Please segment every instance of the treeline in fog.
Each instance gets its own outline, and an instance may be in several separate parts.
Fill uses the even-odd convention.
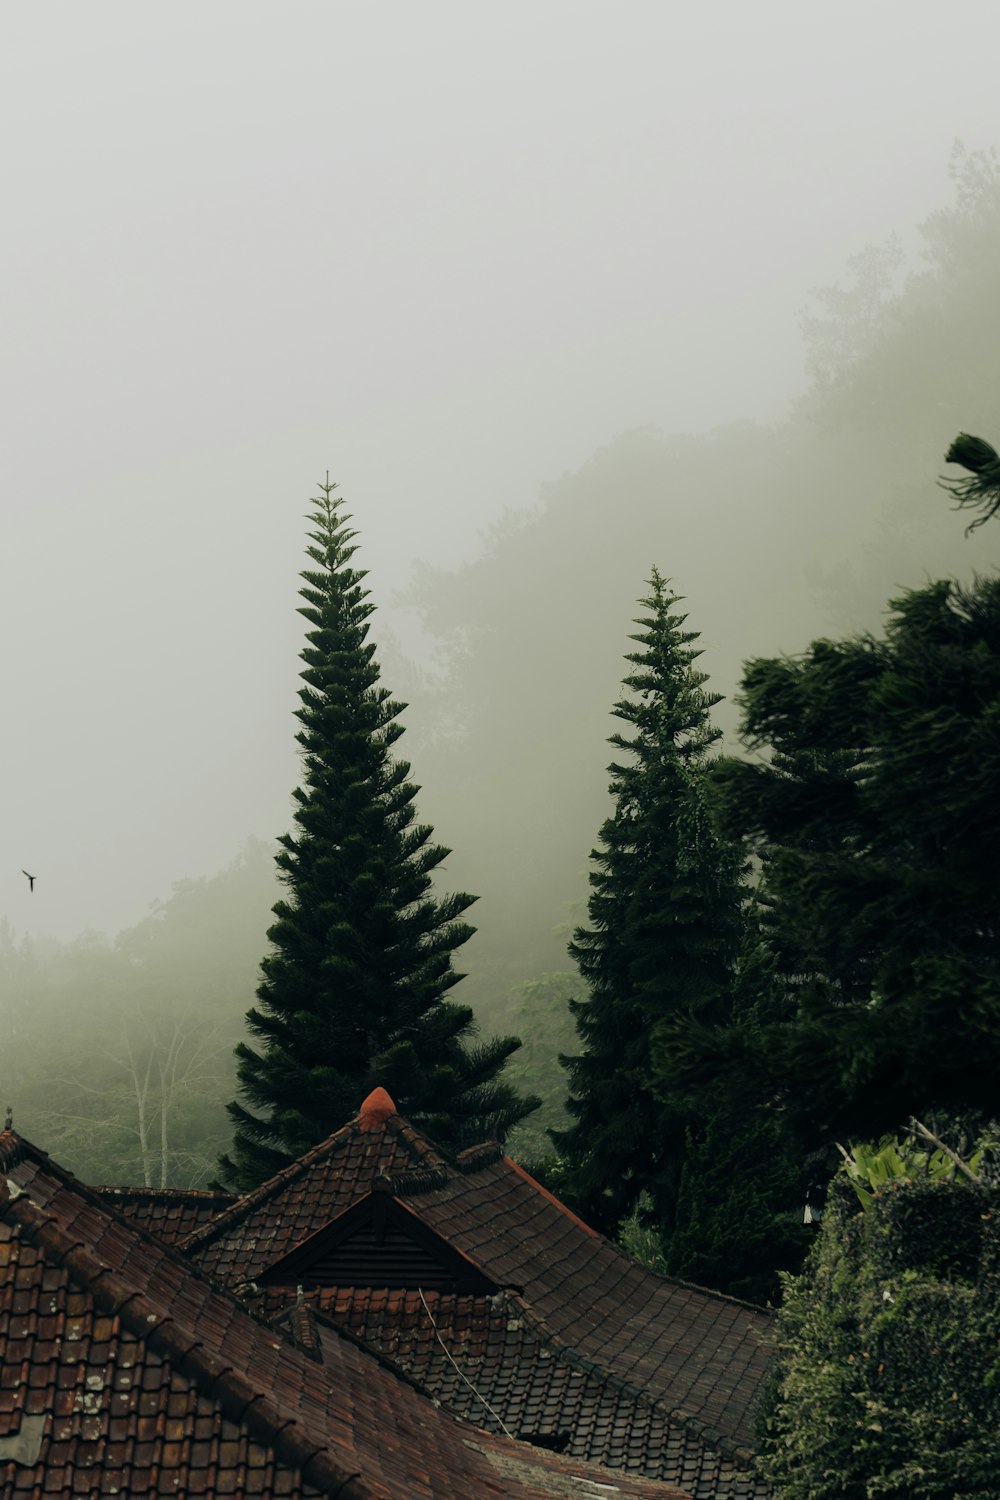
[[[218,1154],[228,1146],[231,1132],[224,1105],[232,1095],[235,1070],[233,1054],[253,992],[271,905],[278,893],[271,850],[252,840],[228,868],[212,878],[182,881],[146,919],[113,939],[89,933],[70,943],[32,941],[0,926],[0,984],[3,996],[3,1044],[0,1050],[0,1089],[19,1131],[91,1183],[205,1187],[217,1172]]]
[[[809,388],[778,427],[741,424],[698,436],[643,430],[620,435],[577,471],[547,486],[536,509],[516,513],[490,537],[480,559],[455,572],[426,571],[415,581],[410,598],[440,650],[440,676],[405,685],[426,741],[416,752],[426,809],[454,846],[448,878],[480,893],[468,984],[485,1022],[525,1037],[523,1084],[551,1095],[563,1082],[549,1047],[573,1050],[573,1031],[564,998],[580,984],[566,956],[566,940],[582,913],[589,853],[608,804],[608,737],[637,601],[653,564],[670,580],[701,639],[701,665],[724,700],[715,717],[734,747],[739,723],[735,698],[745,658],[803,651],[814,637],[880,628],[890,599],[908,585],[989,569],[1000,554],[989,526],[968,540],[935,480],[956,432],[997,432],[1000,295],[995,259],[1000,225],[1000,172],[994,155],[955,149],[952,200],[920,227],[905,255],[899,242],[869,248],[851,260],[839,285],[820,292],[802,318]],[[534,1035],[546,1037],[545,1051],[530,1062]]]
[[[871,246],[846,266],[841,285],[819,293],[802,318],[809,387],[779,426],[741,424],[694,436],[647,429],[622,434],[546,489],[533,509],[514,496],[510,518],[487,538],[480,558],[457,571],[417,570],[408,599],[433,647],[433,660],[400,664],[390,688],[409,702],[405,750],[422,788],[419,807],[450,847],[446,885],[476,893],[476,934],[462,956],[462,996],[475,1006],[484,1032],[515,1031],[525,1044],[508,1067],[518,1086],[545,1099],[514,1141],[533,1158],[550,1150],[547,1129],[565,1124],[566,1077],[555,1057],[578,1046],[568,1002],[583,991],[566,944],[585,916],[588,858],[608,811],[609,734],[637,603],[654,567],[668,580],[701,638],[701,666],[724,701],[714,715],[734,749],[739,731],[735,696],[744,660],[803,651],[814,638],[882,628],[887,600],[908,586],[995,566],[998,542],[988,526],[971,543],[934,480],[957,431],[996,435],[1000,298],[995,251],[1000,225],[1000,172],[992,155],[955,152],[952,200],[921,226],[911,245]],[[0,935],[3,1035],[0,1086],[20,1129],[89,1181],[207,1184],[232,1134],[224,1106],[234,1093],[233,1049],[253,998],[277,889],[271,851],[254,843],[214,878],[182,882],[145,921],[112,939],[85,935],[70,944],[25,939],[8,927]]]

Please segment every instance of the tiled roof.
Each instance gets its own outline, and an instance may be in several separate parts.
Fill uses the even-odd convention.
[[[209,1222],[236,1200],[232,1193],[199,1190],[136,1188],[101,1186],[92,1190],[107,1200],[123,1217],[150,1230],[168,1243],[176,1243],[201,1225]]]
[[[690,1463],[660,1467],[660,1433],[670,1432],[679,1456],[681,1430],[702,1452],[699,1495],[726,1497],[767,1494],[763,1482],[750,1476],[755,1409],[770,1359],[763,1341],[772,1321],[767,1311],[706,1290],[658,1276],[638,1265],[582,1222],[494,1146],[479,1147],[450,1161],[382,1102],[376,1116],[362,1114],[284,1172],[192,1235],[184,1246],[200,1266],[235,1286],[263,1279],[269,1267],[365,1198],[377,1182],[522,1305],[534,1331],[530,1350],[503,1336],[504,1358],[499,1359],[498,1326],[481,1327],[476,1338],[492,1342],[497,1374],[483,1376],[497,1391],[497,1414],[516,1431],[529,1431],[533,1416],[517,1406],[528,1386],[538,1390],[537,1363],[553,1354],[574,1376],[561,1372],[545,1382],[545,1420],[569,1431],[574,1381],[590,1379],[597,1428],[581,1427],[581,1452],[617,1463],[620,1457],[677,1482]],[[346,1325],[389,1352],[392,1317],[409,1306],[404,1299],[375,1304],[365,1299],[363,1274],[353,1275],[341,1306]],[[419,1338],[399,1337],[393,1357],[425,1378],[429,1354]],[[482,1342],[473,1346],[473,1360],[487,1359]],[[450,1388],[440,1370],[442,1400]],[[456,1411],[472,1410],[456,1395]]]
[[[347,1329],[393,1360],[450,1411],[492,1431],[505,1433],[580,1459],[677,1483],[698,1500],[745,1500],[768,1493],[753,1471],[702,1441],[682,1423],[672,1420],[662,1403],[600,1375],[536,1321],[523,1298],[506,1292],[494,1297],[459,1296],[425,1291],[325,1289],[305,1293],[304,1307],[316,1310],[311,1329],[302,1323],[298,1307],[298,1341],[322,1354],[337,1329]],[[269,1288],[261,1294],[261,1309],[279,1317],[288,1300]]]
[[[749,1450],[753,1444],[755,1406],[771,1359],[763,1341],[772,1324],[768,1312],[725,1296],[654,1275],[583,1224],[507,1157],[450,1176],[442,1186],[421,1197],[418,1210],[428,1223],[488,1270],[501,1285],[518,1286],[539,1321],[594,1366],[662,1400],[711,1441]]]
[[[480,1431],[441,1412],[422,1394],[349,1336],[327,1335],[321,1363],[252,1317],[236,1299],[214,1287],[170,1247],[132,1223],[10,1131],[0,1132],[0,1492],[5,1496],[287,1496],[289,1500],[322,1495],[350,1500],[583,1500],[583,1496],[635,1496],[639,1500],[676,1500],[681,1492],[647,1481],[632,1481]]]

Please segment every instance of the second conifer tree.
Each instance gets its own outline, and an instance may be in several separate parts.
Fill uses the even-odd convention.
[[[709,712],[718,697],[704,691],[705,674],[695,668],[697,634],[683,629],[686,617],[674,611],[679,600],[654,568],[635,640],[640,648],[626,655],[634,670],[623,681],[629,692],[612,710],[631,732],[611,735],[610,742],[625,757],[609,766],[615,809],[600,831],[601,847],[593,852],[588,926],[577,931],[570,949],[590,992],[583,1001],[571,1002],[582,1047],[580,1055],[563,1060],[569,1071],[573,1125],[553,1136],[566,1164],[567,1191],[589,1221],[609,1234],[642,1201],[659,1230],[669,1230],[691,1123],[690,1111],[666,1097],[655,1054],[656,1029],[680,1014],[717,1022],[728,1013],[743,931],[743,856],[739,846],[719,839],[709,821],[704,790],[709,751],[721,733],[710,725]]]

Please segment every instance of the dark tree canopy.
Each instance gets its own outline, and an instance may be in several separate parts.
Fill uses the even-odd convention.
[[[652,1058],[652,1032],[668,1016],[691,1013],[716,1020],[725,1015],[742,929],[742,854],[737,847],[718,838],[711,827],[703,796],[706,758],[719,733],[709,723],[709,710],[718,699],[704,690],[705,675],[695,668],[697,634],[683,629],[685,617],[674,612],[678,599],[654,569],[634,651],[626,655],[634,670],[623,681],[630,694],[615,705],[614,713],[629,729],[609,741],[624,757],[610,766],[614,812],[602,827],[590,877],[589,926],[578,930],[570,949],[589,991],[585,999],[571,1003],[582,1048],[579,1056],[563,1059],[570,1073],[572,1126],[553,1136],[568,1165],[570,1195],[596,1225],[611,1231],[646,1193],[658,1225],[670,1223],[689,1117],[661,1097]]]
[[[520,1045],[514,1037],[475,1043],[472,1010],[446,998],[460,977],[451,957],[474,931],[462,918],[475,898],[464,893],[435,897],[431,878],[448,853],[416,819],[409,765],[391,753],[403,730],[397,718],[403,708],[381,684],[368,622],[374,607],[363,584],[365,573],[352,566],[354,534],[328,482],[314,503],[300,611],[308,623],[297,718],[304,782],[295,792],[295,831],[281,836],[276,861],[288,894],[275,905],[256,1006],[246,1018],[258,1050],[243,1042],[237,1049],[241,1101],[228,1106],[236,1128],[233,1155],[221,1163],[226,1179],[243,1189],[253,1187],[353,1116],[369,1089],[383,1084],[404,1112],[446,1145],[502,1135],[534,1106],[499,1077],[506,1058]]]
[[[1000,578],[985,578],[966,588],[940,581],[895,600],[884,637],[817,642],[800,658],[751,661],[744,676],[744,732],[758,759],[724,762],[716,772],[726,827],[752,836],[763,863],[770,938],[788,995],[788,1019],[763,1029],[748,1053],[745,1037],[723,1033],[706,1052],[713,1070],[728,1055],[730,1071],[780,1093],[815,1140],[841,1134],[861,1139],[931,1110],[995,1112],[1000,1086],[1000,799]]]
[[[811,1241],[811,1231],[803,1225],[803,1209],[810,1183],[824,1179],[823,1164],[799,1140],[786,1113],[773,1099],[749,1097],[727,1077],[701,1079],[693,1091],[655,1040],[654,1056],[659,1088],[676,1102],[685,1101],[690,1112],[670,1231],[662,1240],[662,1270],[670,1275],[761,1304],[780,1300],[780,1273],[798,1270]],[[768,945],[760,930],[760,903],[753,898],[745,909],[743,942],[733,979],[726,1024],[753,1044],[761,1029],[783,1019],[785,1004]]]

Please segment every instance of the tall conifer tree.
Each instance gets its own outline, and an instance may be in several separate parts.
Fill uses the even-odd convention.
[[[612,735],[609,742],[626,757],[609,766],[615,809],[603,826],[590,877],[589,926],[578,930],[570,949],[589,990],[586,1000],[571,1002],[582,1047],[581,1055],[563,1060],[570,1073],[572,1127],[553,1136],[567,1163],[569,1194],[593,1223],[611,1233],[645,1193],[658,1226],[669,1229],[690,1125],[699,1128],[689,1109],[665,1096],[652,1049],[656,1027],[676,1015],[695,1014],[709,1024],[727,1016],[743,927],[743,857],[738,845],[720,840],[711,827],[703,789],[709,752],[720,733],[709,723],[709,712],[719,697],[704,690],[706,675],[695,668],[697,633],[683,629],[686,617],[674,612],[678,598],[654,569],[639,631],[631,637],[640,647],[625,657],[635,668],[623,681],[630,693],[612,711],[631,731]]]
[[[243,1190],[250,1189],[352,1117],[370,1088],[385,1085],[402,1111],[447,1145],[502,1135],[534,1106],[498,1075],[519,1041],[510,1037],[475,1044],[472,1010],[445,998],[459,979],[451,955],[475,930],[462,919],[475,898],[463,892],[437,898],[431,891],[432,875],[450,851],[432,841],[432,827],[416,822],[410,767],[391,753],[404,728],[398,722],[401,706],[381,684],[368,622],[374,608],[363,585],[365,572],[352,567],[354,534],[329,481],[314,500],[300,612],[308,622],[296,736],[303,760],[303,785],[295,789],[295,831],[281,836],[276,860],[288,894],[275,905],[256,1007],[248,1012],[247,1024],[260,1049],[243,1043],[237,1048],[240,1101],[228,1105],[235,1127],[233,1156],[221,1159],[224,1179]]]

